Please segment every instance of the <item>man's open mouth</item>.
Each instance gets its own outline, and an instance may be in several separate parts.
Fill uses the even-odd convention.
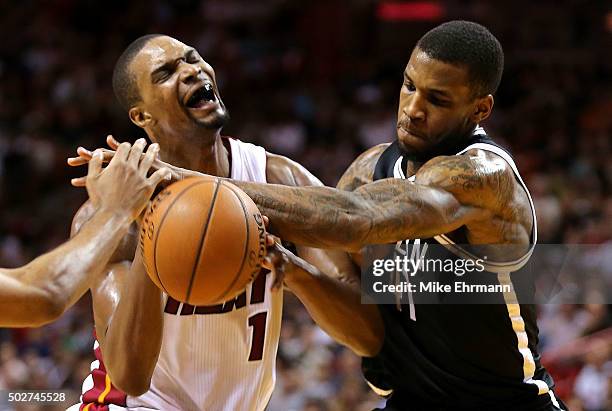
[[[201,87],[196,90],[187,100],[186,106],[190,108],[200,108],[208,103],[217,101],[216,100],[212,84],[206,83]]]

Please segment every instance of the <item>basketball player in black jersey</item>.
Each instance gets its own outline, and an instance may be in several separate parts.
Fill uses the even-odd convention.
[[[436,27],[419,40],[407,65],[400,94],[397,127],[397,142],[369,149],[351,165],[338,184],[338,190],[327,188],[289,188],[236,183],[252,197],[281,237],[298,243],[356,251],[369,244],[392,243],[408,239],[429,243],[442,243],[461,252],[455,243],[478,245],[513,245],[518,254],[504,257],[497,267],[486,266],[491,277],[500,284],[512,282],[511,273],[525,263],[536,241],[536,225],[533,203],[509,153],[496,145],[479,125],[492,113],[494,93],[499,85],[503,69],[503,51],[497,39],[484,27],[470,22],[454,21]],[[538,333],[533,305],[520,303],[521,297],[500,295],[495,305],[419,305],[398,310],[394,305],[378,305],[385,331],[371,351],[372,357],[364,359],[364,374],[373,386],[390,395],[386,410],[559,410],[565,408],[554,395],[552,379],[540,363],[537,348]],[[326,307],[341,304],[334,298],[332,281],[314,281],[309,269],[289,269],[285,282],[303,300],[323,328],[351,328],[350,317],[340,319]]]
[[[375,146],[358,157],[341,178],[337,189],[322,187],[289,187],[233,181],[253,198],[278,235],[287,240],[315,247],[343,249],[358,254],[364,246],[410,240],[445,244],[458,253],[462,242],[471,245],[511,245],[521,251],[486,269],[498,283],[512,283],[512,275],[529,257],[536,240],[536,224],[532,201],[510,155],[495,144],[479,125],[490,116],[503,69],[503,51],[498,41],[484,26],[464,21],[453,21],[434,28],[419,40],[406,67],[399,102],[396,142]],[[378,337],[361,342],[367,356],[364,360],[364,374],[374,388],[390,396],[385,410],[493,410],[548,411],[565,409],[552,391],[553,381],[540,363],[537,348],[538,333],[533,305],[523,304],[516,294],[498,296],[496,305],[419,305],[415,307],[378,305],[377,313],[361,323],[378,332]],[[293,264],[287,264],[285,282],[301,300],[321,327],[345,338],[356,338],[354,312],[360,303],[359,289],[354,286],[354,279],[331,279],[287,252],[282,255]],[[174,168],[174,178],[183,178],[194,173]]]

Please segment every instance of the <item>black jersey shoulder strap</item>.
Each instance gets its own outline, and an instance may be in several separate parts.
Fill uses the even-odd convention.
[[[400,157],[402,159],[404,170],[406,165],[405,162],[407,161],[400,148],[397,140],[396,140],[386,148],[379,158],[375,166],[373,177],[374,181],[387,178],[394,177],[394,167]]]

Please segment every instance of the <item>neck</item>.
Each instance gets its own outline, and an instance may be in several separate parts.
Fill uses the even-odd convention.
[[[174,143],[160,144],[160,158],[164,161],[179,167],[216,176],[230,178],[230,154],[224,145],[219,130],[210,138],[202,138],[195,140],[190,140],[182,139]]]

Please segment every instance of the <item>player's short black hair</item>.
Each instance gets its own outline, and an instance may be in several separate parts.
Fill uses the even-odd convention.
[[[121,105],[124,109],[128,110],[140,101],[140,95],[134,74],[130,71],[129,66],[134,58],[151,39],[162,36],[162,34],[150,34],[138,38],[131,43],[124,51],[118,59],[113,70],[112,82],[114,94]]]
[[[417,42],[417,47],[431,57],[438,60],[455,65],[460,65],[467,67],[471,84],[473,88],[474,95],[480,97],[489,94],[494,94],[498,87],[502,76],[504,63],[504,55],[501,45],[497,39],[488,29],[481,25],[473,22],[456,20],[441,24],[428,32]]]

